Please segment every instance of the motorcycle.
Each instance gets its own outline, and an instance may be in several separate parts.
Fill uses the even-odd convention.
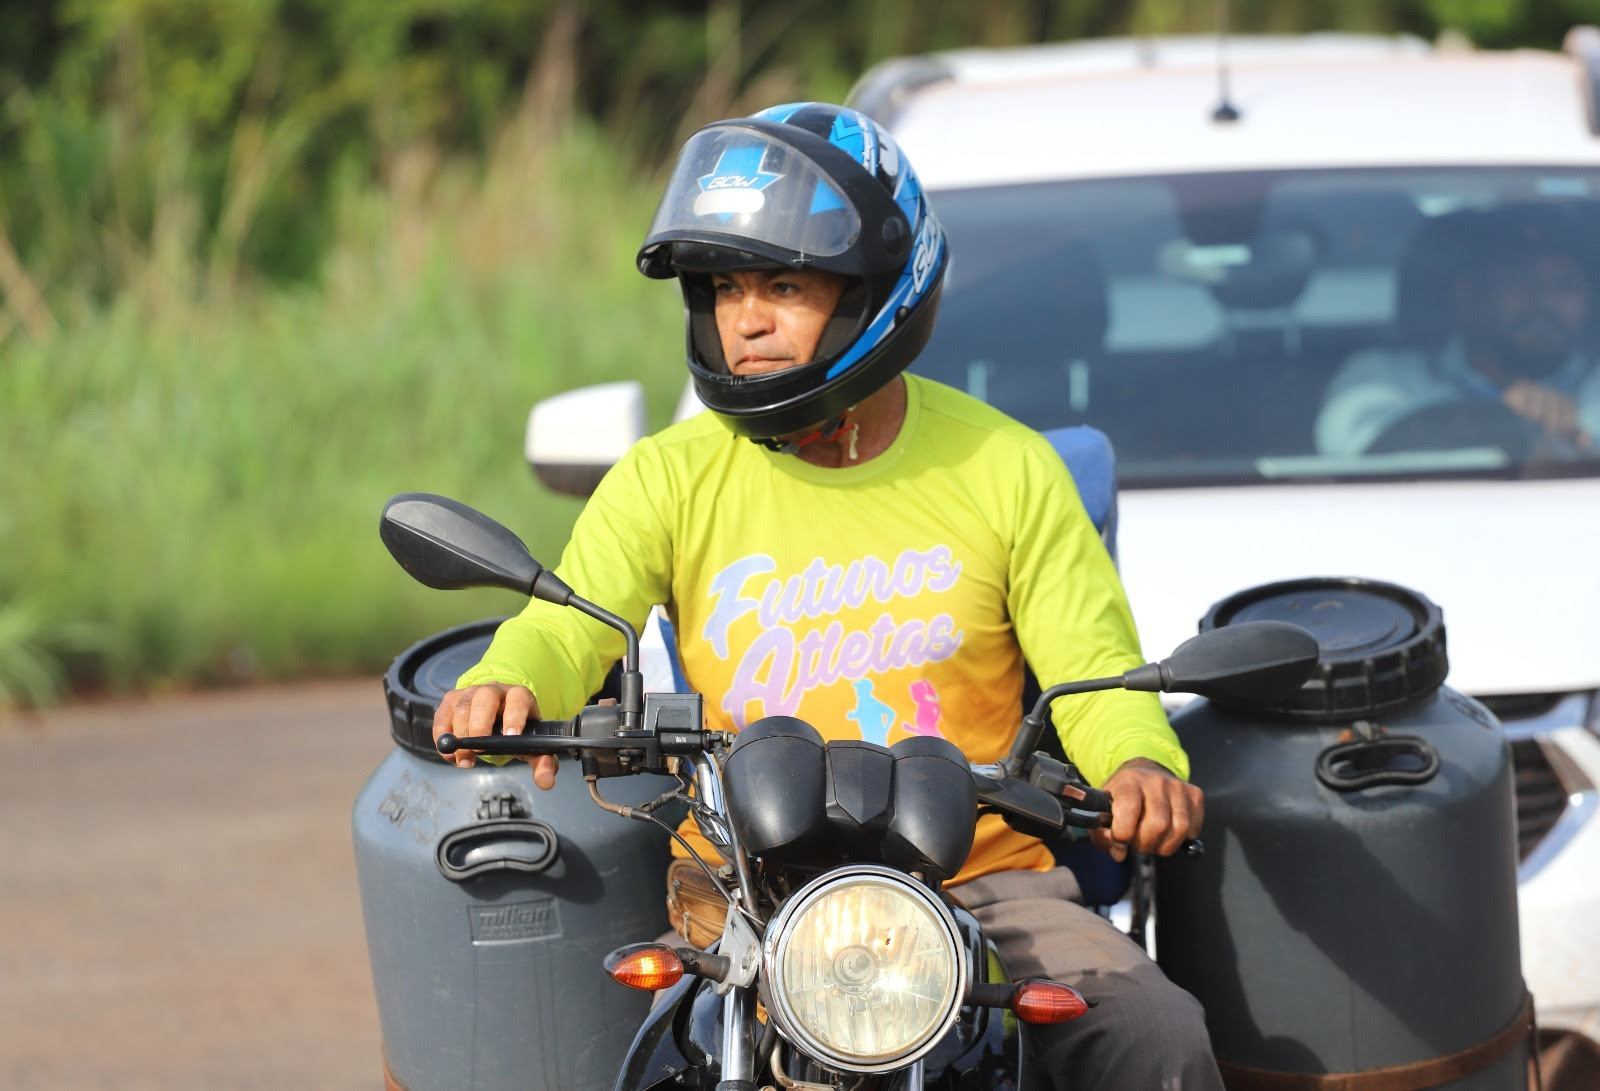
[[[1016,829],[1048,839],[1109,824],[1111,802],[1070,764],[1039,749],[1049,707],[1057,698],[1112,688],[1195,694],[1236,705],[1271,704],[1300,689],[1318,663],[1319,643],[1304,627],[1281,621],[1248,621],[1201,633],[1165,659],[1115,677],[1064,682],[1046,688],[1023,717],[1010,754],[995,764],[974,764],[942,737],[912,736],[887,747],[861,741],[825,742],[813,726],[792,717],[766,716],[736,734],[706,728],[701,694],[646,692],[639,664],[639,634],[627,621],[576,594],[532,557],[512,532],[455,500],[405,493],[386,505],[379,530],[391,554],[412,577],[433,588],[498,587],[573,609],[618,630],[626,641],[616,700],[585,707],[570,719],[529,722],[523,734],[436,740],[443,755],[464,747],[495,756],[561,755],[577,762],[592,803],[624,819],[672,827],[656,813],[669,804],[685,805],[726,864],[691,856],[728,907],[722,934],[707,950],[645,938],[614,949],[604,960],[613,981],[657,995],[619,1066],[617,1091],[667,1086],[742,1091],[771,1086],[797,1091],[830,1088],[1014,1088],[1034,1085],[1023,1044],[1030,1027],[1076,1019],[1096,1002],[1059,981],[1008,981],[979,925],[943,888],[967,858],[979,814],[996,813]],[[670,778],[670,788],[656,799],[625,806],[601,795],[601,781],[644,775]],[[1204,847],[1192,841],[1182,851],[1197,858]]]

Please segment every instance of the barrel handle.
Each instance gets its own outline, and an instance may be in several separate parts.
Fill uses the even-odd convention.
[[[1351,792],[1382,785],[1421,785],[1431,780],[1440,771],[1439,753],[1430,743],[1420,737],[1407,735],[1376,735],[1330,745],[1318,755],[1315,774],[1324,786],[1337,792]],[[1416,767],[1396,766],[1390,763],[1404,757],[1419,759],[1422,764]]]
[[[435,853],[437,866],[446,879],[459,883],[495,871],[509,871],[536,874],[544,871],[557,859],[560,841],[554,829],[545,822],[528,819],[503,819],[478,823],[452,831],[441,838]]]

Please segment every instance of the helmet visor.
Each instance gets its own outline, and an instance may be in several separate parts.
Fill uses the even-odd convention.
[[[645,246],[680,240],[719,242],[787,262],[797,258],[831,258],[848,252],[860,235],[860,215],[822,169],[800,151],[735,123],[702,129],[689,139],[680,154]]]

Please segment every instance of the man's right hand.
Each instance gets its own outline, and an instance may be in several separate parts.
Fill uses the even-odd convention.
[[[1556,436],[1574,443],[1581,449],[1588,449],[1595,439],[1580,428],[1576,400],[1547,386],[1526,379],[1511,383],[1502,393],[1502,402],[1514,412]]]
[[[521,734],[530,718],[537,720],[540,716],[538,703],[531,691],[524,686],[487,682],[447,692],[441,699],[433,719],[433,737],[436,744],[441,734],[450,733],[462,740],[493,734],[496,718],[500,720],[503,733],[509,735]],[[531,764],[534,783],[541,789],[553,788],[557,770],[555,755],[544,754],[524,758]],[[476,762],[476,751],[463,747],[450,757],[461,768],[471,767]]]

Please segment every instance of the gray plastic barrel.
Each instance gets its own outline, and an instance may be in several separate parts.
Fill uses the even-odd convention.
[[[1388,1070],[1410,1065],[1426,1081],[1381,1085],[1524,1090],[1528,1044],[1518,941],[1514,788],[1509,749],[1497,722],[1480,704],[1442,685],[1447,669],[1442,614],[1426,597],[1394,585],[1354,579],[1310,579],[1262,586],[1223,600],[1200,622],[1203,630],[1239,621],[1270,619],[1300,623],[1318,638],[1323,656],[1317,674],[1292,698],[1270,710],[1232,710],[1201,699],[1175,713],[1172,723],[1192,761],[1192,780],[1206,792],[1205,856],[1158,861],[1156,886],[1156,957],[1169,976],[1202,1002],[1218,1060],[1231,1087],[1305,1087],[1305,1075],[1335,1073],[1398,1076]]]
[[[660,828],[605,812],[591,800],[577,764],[564,760],[553,790],[540,792],[523,762],[461,770],[440,758],[431,746],[431,719],[438,699],[481,655],[498,623],[498,618],[448,630],[414,646],[396,659],[384,680],[396,745],[355,799],[352,823],[359,886],[388,1074],[405,1091],[532,1089],[579,1091],[612,1087],[624,1053],[649,1006],[649,996],[614,983],[602,969],[603,956],[621,944],[655,938],[666,931],[664,878],[668,835]],[[605,798],[635,807],[672,786],[667,778],[640,776],[599,781]]]

